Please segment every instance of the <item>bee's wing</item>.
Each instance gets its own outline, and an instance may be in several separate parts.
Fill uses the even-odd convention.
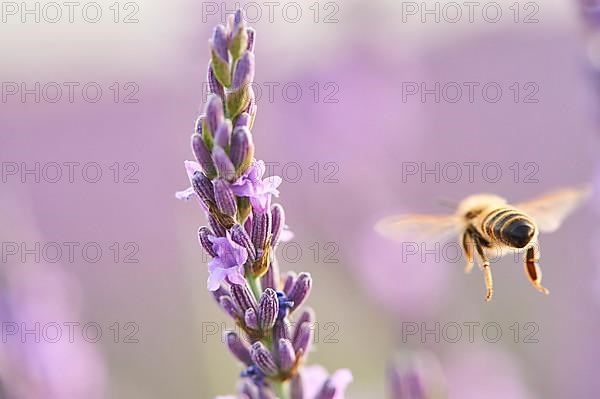
[[[555,191],[530,201],[515,205],[516,208],[521,210],[533,218],[541,231],[549,233],[557,230],[565,218],[591,194],[591,187],[587,185],[586,186],[567,188]]]
[[[375,226],[375,230],[380,234],[388,238],[399,241],[436,242],[445,242],[457,235],[461,228],[460,219],[456,216],[450,215],[446,216],[428,215],[397,215],[387,217],[379,221]]]

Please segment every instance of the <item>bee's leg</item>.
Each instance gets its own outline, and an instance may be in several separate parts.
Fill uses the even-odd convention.
[[[493,293],[493,282],[491,269],[489,260],[485,254],[480,242],[475,235],[474,240],[475,247],[480,258],[482,263],[481,267],[484,273],[485,284],[487,291],[485,300],[488,302],[492,299]]]
[[[539,248],[537,242],[536,242],[527,249],[525,256],[525,271],[528,277],[535,288],[542,293],[549,294],[549,290],[541,285],[542,273],[537,263],[539,259]]]
[[[466,265],[464,270],[467,274],[471,272],[474,264],[473,253],[473,240],[470,232],[464,231],[462,238],[462,244],[463,252],[465,256],[466,260]]]

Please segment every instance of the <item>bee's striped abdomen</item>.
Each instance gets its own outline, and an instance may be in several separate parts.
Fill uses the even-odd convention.
[[[527,245],[535,233],[535,226],[532,220],[525,214],[513,208],[505,207],[496,209],[491,212],[483,219],[481,229],[482,233],[492,242],[500,242],[508,246],[518,248],[522,248]]]

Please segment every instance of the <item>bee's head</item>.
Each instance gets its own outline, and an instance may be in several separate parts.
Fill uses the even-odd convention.
[[[518,219],[509,223],[502,231],[505,241],[509,243],[516,248],[523,248],[528,245],[534,236],[536,231],[534,226],[531,222],[522,219]]]

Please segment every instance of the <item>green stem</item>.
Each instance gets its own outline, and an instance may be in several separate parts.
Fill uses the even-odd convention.
[[[261,300],[260,299],[262,292],[261,284],[259,278],[251,276],[250,275],[247,279],[252,292],[256,298],[257,302]]]
[[[288,397],[286,394],[285,386],[285,382],[279,381],[273,381],[272,384],[273,389],[278,399],[288,399]]]

